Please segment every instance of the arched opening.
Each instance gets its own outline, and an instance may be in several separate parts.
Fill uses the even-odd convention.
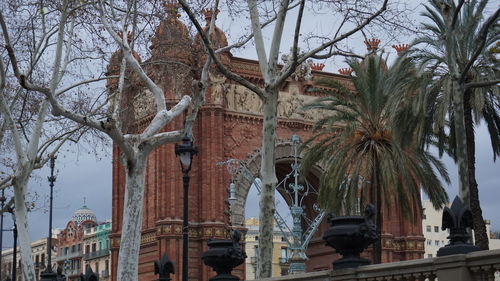
[[[279,183],[275,194],[276,202],[276,208],[278,216],[275,216],[275,234],[273,240],[274,259],[273,264],[273,276],[286,275],[289,271],[291,252],[299,245],[305,249],[310,239],[321,239],[321,232],[316,231],[324,220],[324,214],[316,204],[319,180],[321,172],[321,167],[314,167],[304,180],[296,180],[294,172],[295,161],[292,141],[278,143],[277,148],[276,173]],[[255,274],[257,265],[259,230],[258,222],[259,212],[259,188],[260,181],[258,177],[260,164],[260,153],[257,152],[245,161],[239,161],[232,178],[234,185],[235,199],[231,205],[231,220],[234,227],[246,227],[247,233],[245,241],[248,258],[246,264],[247,280],[255,279]],[[295,240],[292,233],[294,220],[290,210],[291,206],[300,206],[304,213],[296,217],[302,230],[301,240],[308,240],[302,244],[298,243],[293,244]],[[300,186],[295,191],[293,186]],[[300,163],[300,157],[296,160]]]

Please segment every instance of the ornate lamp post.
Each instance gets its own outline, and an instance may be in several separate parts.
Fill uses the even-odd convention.
[[[0,265],[2,264],[2,260],[3,234],[3,218],[4,218],[3,214],[4,204],[6,200],[6,199],[4,195],[4,189],[2,189],[2,193],[0,197],[0,210],[2,211],[0,215]],[[0,271],[0,280],[3,280],[1,275],[2,273],[0,269]]]
[[[189,181],[190,179],[189,174],[191,167],[193,155],[197,154],[198,150],[194,148],[191,140],[186,134],[182,140],[182,144],[175,144],[175,154],[179,156],[183,174],[183,195],[184,193],[183,202],[183,254],[182,277],[182,281],[188,281],[188,215],[188,199]]]
[[[57,274],[52,271],[52,262],[51,258],[52,250],[52,222],[53,210],[52,212],[53,206],[53,191],[54,183],[56,180],[54,173],[55,161],[56,157],[52,156],[50,159],[50,164],[51,174],[48,178],[50,188],[49,215],[49,233],[47,245],[47,266],[45,271],[40,274],[41,281],[57,280]]]
[[[290,263],[289,270],[290,275],[305,272],[306,269],[305,262],[307,258],[306,251],[310,241],[327,213],[314,204],[313,209],[317,214],[312,220],[307,217],[304,212],[305,205],[303,200],[310,195],[318,195],[318,191],[305,178],[303,184],[299,183],[300,171],[299,154],[298,150],[300,143],[300,137],[294,134],[291,138],[294,162],[291,165],[291,172],[284,176],[283,180],[277,184],[277,188],[283,191],[282,195],[288,199],[290,212],[293,220],[293,225],[289,226],[277,209],[274,214],[274,218],[277,226],[281,232],[292,253],[291,257],[288,255],[282,259]],[[260,194],[261,187],[252,173],[242,160],[234,159],[229,159],[222,162],[218,162],[217,165],[225,165],[231,177],[231,183],[229,187],[229,202],[234,205],[237,200],[236,191],[235,176],[240,172],[244,180],[250,181],[255,187]]]

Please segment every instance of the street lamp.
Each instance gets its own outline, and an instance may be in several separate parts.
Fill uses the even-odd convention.
[[[50,160],[50,164],[51,174],[48,178],[50,188],[49,215],[49,235],[47,245],[47,266],[45,271],[40,274],[41,281],[57,280],[57,274],[52,271],[52,259],[51,261],[52,253],[52,219],[53,211],[52,213],[53,205],[53,191],[54,183],[56,180],[54,173],[55,162],[56,156],[51,156]]]
[[[5,196],[4,195],[4,189],[2,189],[2,193],[0,197],[0,212],[1,210],[0,219],[0,228],[1,232],[0,230],[0,265],[2,264],[2,259],[3,235],[3,218],[4,218],[3,214],[4,204],[6,200]],[[2,275],[1,277],[2,272],[0,268],[0,280],[2,280]]]
[[[10,206],[8,212],[11,213],[13,222],[14,224],[12,228],[13,236],[13,263],[11,277],[12,275],[12,280],[16,281],[17,275],[17,235],[18,237],[16,219],[14,213],[14,209],[11,207]]]
[[[197,154],[198,150],[194,148],[191,140],[186,134],[182,139],[182,144],[175,144],[175,152],[176,156],[179,156],[183,174],[183,187],[184,191],[183,206],[183,254],[182,277],[183,281],[188,281],[188,199],[189,179],[189,174],[191,167],[193,155]]]

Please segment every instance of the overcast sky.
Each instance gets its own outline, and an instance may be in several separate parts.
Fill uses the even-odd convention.
[[[94,155],[90,155],[84,150],[74,146],[64,150],[56,161],[57,179],[54,190],[55,195],[54,202],[54,228],[64,228],[74,212],[82,206],[85,198],[87,206],[95,212],[99,221],[103,221],[111,218],[111,180],[112,176],[110,147],[104,148],[109,152],[98,161]],[[479,127],[476,131],[477,180],[479,185],[481,202],[484,218],[492,220],[492,230],[500,230],[500,207],[498,194],[500,178],[500,162],[494,163],[488,135],[484,127]],[[30,238],[34,240],[47,236],[48,230],[48,217],[47,208],[42,207],[29,214]],[[39,201],[48,201],[48,185],[47,178],[50,169],[44,168],[37,172],[30,184],[29,189],[39,194]],[[450,159],[445,157],[444,160],[453,182],[447,189],[451,200],[456,196],[458,190],[457,181],[457,167]],[[255,191],[251,191],[246,206],[252,206],[251,211],[247,207],[247,217],[258,216],[258,199]],[[341,59],[329,60],[325,71],[334,72],[339,68],[344,66]],[[228,29],[234,30],[234,34],[240,34],[242,29],[230,21],[225,21],[221,18],[221,25],[223,29]],[[243,51],[235,53],[239,56],[250,58],[255,58],[254,50],[250,47]],[[10,247],[12,240],[10,232],[4,232],[3,249]],[[360,52],[364,51],[364,47],[359,38],[351,40],[350,46],[360,45],[356,50]],[[4,229],[10,229],[12,222],[9,215],[5,218]],[[286,38],[282,50],[288,51],[290,45]],[[404,43],[404,40],[400,42],[381,43],[385,45]],[[308,27],[324,29],[324,26],[314,25]],[[291,24],[286,29],[292,30]],[[395,52],[387,48],[387,52]],[[281,212],[286,213],[282,208]]]

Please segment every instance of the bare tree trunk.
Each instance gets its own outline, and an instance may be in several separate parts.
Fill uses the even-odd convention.
[[[478,186],[475,176],[475,146],[474,127],[470,97],[471,94],[469,90],[464,93],[464,119],[467,142],[468,172],[470,195],[470,207],[472,212],[475,243],[478,246],[483,250],[489,250],[489,245],[488,236],[481,208],[480,206]]]
[[[259,249],[258,278],[264,278],[271,277],[272,273],[273,228],[274,223],[275,201],[275,192],[277,181],[275,170],[275,150],[276,138],[277,116],[277,104],[278,90],[274,89],[266,94],[266,99],[263,103],[263,111],[264,115],[263,126],[263,130],[261,168],[260,173],[262,185],[260,200],[259,229],[260,234],[259,243]]]
[[[26,169],[21,168],[21,174],[16,176],[14,186],[14,202],[15,206],[14,211],[17,226],[20,251],[22,266],[22,272],[25,280],[30,281],[36,281],[34,266],[32,261],[31,242],[29,237],[27,216],[26,197],[26,192],[28,179],[32,169],[29,169],[29,174]]]
[[[135,159],[126,159],[126,182],[123,215],[123,222],[125,222],[122,227],[120,249],[118,259],[117,280],[124,281],[134,281],[138,280],[138,261],[141,239],[142,217],[142,213],[144,198],[144,185],[147,157],[148,153],[141,151],[135,155]]]

